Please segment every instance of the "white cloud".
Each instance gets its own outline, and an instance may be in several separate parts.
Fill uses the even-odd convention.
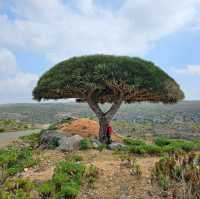
[[[196,76],[200,76],[200,65],[189,65],[184,68],[180,69],[176,69],[175,72],[179,74],[188,75]]]
[[[179,30],[193,20],[197,12],[197,3],[200,0],[164,0],[155,2],[154,0],[125,0],[120,9],[114,11],[103,9],[103,7],[98,7],[94,0],[81,0],[73,1],[73,8],[61,0],[21,0],[17,2],[13,0],[13,10],[17,16],[17,20],[11,20],[5,15],[0,16],[0,23],[1,27],[0,36],[0,44],[14,48],[38,52],[44,55],[53,62],[60,60],[67,57],[84,54],[104,53],[115,54],[138,55],[144,54],[151,47],[152,43],[165,36]]]
[[[11,75],[15,74],[18,70],[16,61],[15,57],[9,50],[5,49],[0,49],[0,78],[4,78],[2,77],[6,75]]]
[[[113,54],[122,54],[134,56],[142,55],[150,49],[155,42],[168,35],[180,30],[193,22],[198,14],[199,4],[200,0],[163,0],[159,1],[151,0],[124,0],[119,9],[104,9],[102,5],[99,7],[95,0],[81,0],[71,1],[73,5],[70,5],[63,0],[11,0],[10,12],[15,16],[15,19],[4,14],[0,14],[0,50],[0,80],[0,102],[4,99],[19,98],[31,98],[31,91],[37,79],[37,75],[23,72],[16,62],[15,56],[11,51],[39,53],[47,58],[53,63],[55,63],[65,58],[86,54],[104,53]],[[178,73],[187,74],[199,74],[199,66],[188,66]],[[0,0],[0,7],[3,7],[2,1]],[[12,49],[10,51],[5,49]]]
[[[30,73],[26,73],[20,70],[21,69],[17,66],[16,61],[14,54],[6,49],[0,49],[0,102],[6,102],[21,101],[25,100],[26,101],[30,101],[31,99],[31,95],[32,89],[36,82],[38,78],[37,75],[35,75]]]

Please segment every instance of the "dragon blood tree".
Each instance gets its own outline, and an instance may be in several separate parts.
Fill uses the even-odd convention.
[[[170,103],[175,103],[185,97],[179,86],[174,80],[158,67],[151,62],[138,58],[123,56],[99,55],[88,56],[74,57],[59,63],[52,68],[43,75],[38,82],[37,85],[33,91],[33,98],[39,101],[42,99],[62,99],[75,98],[77,102],[87,102],[89,106],[94,112],[99,120],[100,127],[99,132],[99,137],[101,142],[106,142],[106,138],[105,134],[107,126],[114,116],[122,103],[130,103],[146,101],[157,103],[157,102]],[[104,113],[99,106],[100,103],[112,103],[111,108]]]

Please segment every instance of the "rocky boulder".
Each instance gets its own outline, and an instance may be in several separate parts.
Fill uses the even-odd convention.
[[[74,135],[70,137],[65,136],[67,137],[64,138],[59,140],[59,146],[58,148],[65,151],[72,151],[76,149],[79,149],[80,145],[80,142],[83,138],[81,136],[77,135]]]
[[[119,149],[125,146],[126,145],[116,142],[112,142],[112,143],[108,145],[108,149],[112,150]]]
[[[46,131],[41,135],[40,146],[43,149],[47,149],[57,148],[61,150],[67,151],[71,151],[74,150],[79,149],[80,145],[80,142],[83,138],[81,136],[77,135],[67,135],[60,133],[56,131],[55,131],[50,130]]]

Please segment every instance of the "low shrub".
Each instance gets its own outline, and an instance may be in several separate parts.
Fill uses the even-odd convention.
[[[154,142],[155,144],[162,147],[170,144],[170,140],[164,137],[157,137]]]
[[[144,141],[136,139],[132,139],[128,138],[124,140],[124,142],[126,145],[127,150],[131,152],[131,153],[142,154],[157,154],[170,153],[174,153],[178,151],[183,151],[188,152],[198,150],[200,149],[200,141],[192,141],[173,139],[169,139],[161,137],[157,137],[159,138],[156,138],[153,144],[146,144]]]
[[[170,144],[171,145],[175,147],[177,149],[181,149],[187,152],[192,151],[194,148],[194,143],[192,141],[180,140],[173,140],[175,141],[172,140]]]
[[[162,152],[162,148],[154,144],[142,144],[144,145],[139,145],[133,146],[135,145],[128,146],[128,150],[133,153],[140,154],[161,154]]]
[[[85,150],[93,148],[92,147],[92,143],[90,139],[88,138],[86,138],[80,141],[80,150]]]
[[[125,144],[129,145],[133,145],[137,146],[140,145],[144,145],[145,143],[143,140],[139,139],[137,139],[125,138],[124,141]]]
[[[168,176],[167,176],[162,175],[158,176],[157,182],[158,180],[158,185],[164,190],[166,191],[167,190],[170,188],[170,180]]]
[[[10,147],[10,148],[0,150],[0,169],[1,171],[0,182],[2,182],[9,176],[15,175],[17,173],[23,171],[24,168],[30,167],[37,164],[38,162],[37,160],[33,159],[32,154],[32,150],[29,148],[24,148],[22,149],[14,147]]]
[[[31,181],[20,178],[10,178],[12,179],[7,179],[2,187],[1,186],[0,193],[0,198],[5,199],[12,199],[16,198],[20,199],[27,198],[27,199],[30,198],[31,194],[32,191],[35,190],[35,185]]]
[[[39,133],[34,133],[30,135],[20,137],[20,139],[29,144],[31,146],[29,147],[36,148],[38,147],[40,143],[40,139],[42,132],[42,131]]]
[[[47,199],[51,197],[52,193],[52,191],[53,185],[51,181],[46,181],[48,182],[44,182],[41,186],[39,186],[38,190],[39,194],[42,199]]]
[[[69,162],[64,161],[60,162],[56,168],[55,167],[54,174],[52,180],[45,183],[39,188],[39,192],[42,199],[49,198],[59,199],[62,198],[75,198],[78,194],[80,190],[80,187],[82,183],[84,176],[85,170],[85,166],[81,164],[74,162]]]
[[[179,196],[178,198],[186,199],[191,198],[199,198],[200,194],[200,156],[194,153],[176,152],[176,153],[167,157],[163,158],[161,158],[159,162],[156,163],[154,168],[152,172],[152,182],[156,182],[165,190],[169,189],[171,187],[176,188],[174,187],[178,187],[176,191]]]
[[[135,158],[133,158],[129,160],[130,164],[130,174],[136,176],[141,176],[142,175],[142,171],[140,166],[137,162]]]

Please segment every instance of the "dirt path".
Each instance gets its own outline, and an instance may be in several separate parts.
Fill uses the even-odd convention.
[[[38,129],[36,130],[28,130],[24,131],[10,132],[0,133],[0,148],[4,147],[13,141],[22,136],[29,135],[33,133],[38,133],[41,131]]]

